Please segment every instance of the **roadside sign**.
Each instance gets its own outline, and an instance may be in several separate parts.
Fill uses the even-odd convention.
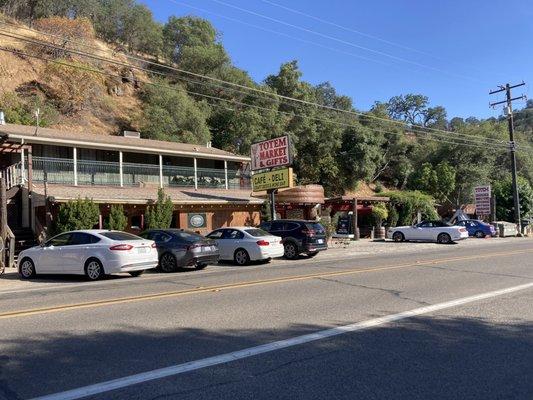
[[[293,173],[292,168],[285,168],[261,173],[255,173],[252,177],[252,188],[253,192],[256,192],[268,190],[293,187]]]
[[[292,159],[290,149],[290,144],[289,135],[276,138],[252,144],[251,147],[251,167],[252,171],[277,167],[288,166],[292,164]]]
[[[479,186],[474,188],[475,205],[476,209],[476,214],[486,216],[491,214],[491,188],[490,184],[485,186]]]

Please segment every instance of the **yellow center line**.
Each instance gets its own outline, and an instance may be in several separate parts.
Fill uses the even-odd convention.
[[[332,272],[326,272],[311,274],[299,275],[261,280],[247,281],[237,283],[195,288],[191,289],[153,294],[134,296],[62,305],[50,307],[29,309],[9,312],[4,313],[0,313],[0,319],[5,319],[36,315],[78,309],[98,307],[109,305],[120,304],[142,301],[152,300],[196,294],[243,288],[262,285],[309,280],[318,278],[358,274],[368,272],[375,272],[425,266],[450,262],[513,255],[533,252],[533,249],[506,252],[490,253],[480,255],[464,256],[441,259],[425,260],[421,260],[409,263],[396,265],[385,265],[377,267],[358,269],[348,269]]]

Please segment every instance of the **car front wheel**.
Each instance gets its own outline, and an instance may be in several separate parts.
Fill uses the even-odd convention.
[[[392,239],[396,242],[401,242],[405,241],[405,237],[403,233],[401,232],[394,232]]]
[[[484,238],[486,236],[485,233],[484,233],[481,231],[476,231],[474,235],[477,238]]]
[[[22,278],[25,279],[30,279],[34,277],[36,275],[35,268],[33,261],[29,258],[24,258],[21,262],[19,272]]]

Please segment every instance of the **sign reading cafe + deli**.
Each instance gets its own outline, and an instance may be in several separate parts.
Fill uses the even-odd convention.
[[[271,168],[291,165],[292,161],[290,151],[290,141],[288,135],[252,144],[251,149],[251,167],[252,171]]]

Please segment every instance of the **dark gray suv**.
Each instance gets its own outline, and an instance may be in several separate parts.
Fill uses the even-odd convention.
[[[289,259],[296,259],[301,254],[305,254],[311,257],[316,256],[320,251],[327,250],[327,238],[325,229],[322,225],[315,221],[295,220],[277,220],[275,221],[264,222],[260,224],[260,228],[272,234],[282,238],[285,250],[285,257]]]

